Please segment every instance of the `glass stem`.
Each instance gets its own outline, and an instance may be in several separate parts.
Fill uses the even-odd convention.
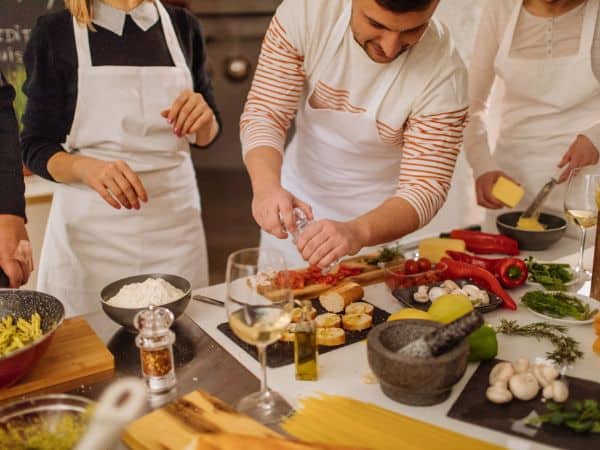
[[[268,402],[268,394],[269,390],[267,384],[267,376],[266,353],[266,345],[257,345],[258,358],[261,366],[261,370],[262,374],[261,379],[261,387],[260,391],[261,397],[261,402],[264,403]]]
[[[584,272],[583,263],[584,254],[586,239],[586,228],[582,227],[581,228],[580,249],[579,259],[578,261],[577,268],[577,272],[581,274]]]

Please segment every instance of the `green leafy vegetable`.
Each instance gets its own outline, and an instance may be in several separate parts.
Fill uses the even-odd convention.
[[[496,331],[503,334],[535,337],[539,340],[543,338],[549,340],[555,347],[553,351],[547,353],[548,358],[560,365],[571,364],[584,355],[579,348],[579,342],[566,334],[566,327],[542,322],[536,322],[525,325],[521,325],[514,321],[502,319],[499,326],[496,327]]]
[[[576,297],[560,293],[552,293],[541,291],[532,291],[526,293],[522,299],[522,303],[535,311],[551,317],[558,318],[572,317],[577,320],[589,320],[598,312],[597,308],[592,310],[588,304],[583,302]]]
[[[399,245],[392,247],[383,247],[380,251],[378,256],[374,258],[367,259],[366,263],[370,265],[376,265],[380,263],[384,263],[392,261],[400,256],[404,255],[403,254],[401,247]]]
[[[564,426],[576,432],[581,433],[589,432],[594,433],[600,433],[600,408],[598,402],[592,399],[582,401],[573,401],[566,405],[562,405],[552,402],[548,402],[547,407],[547,413],[531,419],[527,422],[532,425],[547,424],[555,426]]]
[[[573,280],[573,273],[569,264],[549,263],[538,263],[531,255],[525,261],[529,273],[528,278],[531,281],[541,284],[545,289],[558,291],[562,291],[566,290],[565,284]]]

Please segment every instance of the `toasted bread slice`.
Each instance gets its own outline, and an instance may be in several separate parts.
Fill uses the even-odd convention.
[[[373,315],[374,307],[372,304],[364,302],[355,302],[346,306],[345,311],[346,315],[357,314],[364,314]]]
[[[371,315],[365,314],[347,314],[342,317],[342,324],[344,329],[351,331],[359,331],[367,329],[371,327],[373,320]]]
[[[298,307],[296,307],[292,309],[291,318],[292,322],[298,322],[301,320],[302,316],[302,308]],[[317,310],[313,307],[311,307],[310,310],[309,315],[311,319],[314,319],[317,315]]]
[[[342,328],[334,327],[332,328],[319,328],[316,330],[317,336],[317,344],[325,346],[336,346],[341,345],[345,343],[345,332]]]
[[[318,315],[315,319],[315,324],[317,328],[323,328],[340,327],[341,323],[341,319],[339,315],[331,313],[325,313]]]
[[[346,282],[325,292],[319,296],[319,300],[322,306],[328,311],[334,313],[339,313],[343,311],[346,306],[355,301],[362,299],[364,291],[361,285],[353,282]]]

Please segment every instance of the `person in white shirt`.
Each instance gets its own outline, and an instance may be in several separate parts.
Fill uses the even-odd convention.
[[[573,169],[598,163],[600,147],[600,51],[599,0],[504,0],[488,2],[481,19],[469,71],[470,122],[465,132],[465,152],[474,171],[478,204],[486,208],[498,209],[504,206],[491,195],[492,186],[501,174],[523,185],[526,191],[524,204],[528,204],[545,183],[554,175],[560,172],[560,182],[565,181]],[[486,124],[490,93],[495,80],[499,80],[501,85],[499,131],[493,156],[490,149]],[[547,209],[562,212],[565,184],[553,191],[546,203]]]
[[[244,159],[252,181],[254,218],[262,228],[261,247],[281,250],[292,265],[305,261],[325,267],[340,257],[357,253],[360,249],[395,240],[427,224],[443,204],[450,185],[466,119],[466,71],[445,27],[431,18],[440,0],[283,0],[266,34],[254,79],[240,123]],[[295,229],[292,211],[297,206],[316,221],[305,229],[294,246],[286,233]],[[293,119],[296,133],[284,152],[284,143]]]

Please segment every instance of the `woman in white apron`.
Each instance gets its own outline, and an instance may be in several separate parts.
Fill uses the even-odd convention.
[[[545,183],[562,168],[562,182],[574,168],[597,163],[600,144],[600,53],[599,0],[576,0],[560,2],[563,9],[559,15],[551,13],[559,2],[511,0],[504,2],[490,2],[482,17],[471,64],[469,85],[471,121],[465,132],[465,150],[475,173],[478,203],[486,208],[497,209],[503,206],[491,196],[491,187],[501,173],[515,180],[524,187],[526,194],[520,205],[525,208]],[[496,76],[501,82],[501,92],[498,136],[493,157],[490,155],[487,130],[485,116],[488,98]],[[565,190],[565,183],[555,189],[546,201],[544,209],[562,216]],[[499,212],[489,211],[486,225],[491,229]],[[545,11],[547,17],[538,16]]]
[[[284,32],[289,40],[295,38],[294,17],[307,17],[315,37],[315,48],[306,44],[303,55],[295,55],[297,59],[303,58],[302,68],[305,72],[301,98],[288,100],[295,108],[285,112],[292,116],[296,113],[294,137],[286,149],[281,172],[281,187],[293,196],[295,205],[307,210],[311,208],[314,219],[349,223],[381,206],[389,199],[394,200],[402,186],[403,158],[408,159],[403,148],[404,128],[416,112],[420,99],[428,95],[437,96],[441,104],[432,105],[438,112],[464,109],[464,72],[459,58],[450,51],[444,54],[442,49],[448,41],[442,42],[440,24],[424,21],[422,38],[417,38],[418,45],[383,64],[372,59],[355,40],[351,25],[352,7],[364,2],[333,0],[319,12],[306,5],[307,12],[301,11],[302,5],[310,2],[284,2],[270,28],[280,46]],[[242,121],[242,142],[246,152],[246,160],[257,197],[256,184],[262,174],[250,167],[249,159],[260,144],[268,146],[271,141],[260,138],[267,133],[263,125],[254,136],[252,132],[252,119],[262,115],[261,125],[269,121],[269,112],[260,110],[261,80],[274,75],[273,70],[280,70],[283,77],[290,70],[285,68],[272,69],[270,65],[270,35],[268,31],[254,82]],[[277,229],[258,219],[261,228],[261,247],[277,249],[284,252],[290,266],[295,267],[319,261],[301,254],[291,239],[280,239]],[[431,219],[425,213],[418,220],[390,215],[387,223],[400,229],[405,226],[407,234]],[[345,86],[338,76],[341,71],[354,72],[359,80],[355,85]],[[290,43],[289,53],[302,46],[303,39]],[[422,74],[440,74],[439,84]],[[438,72],[436,57],[445,61],[445,68]],[[419,201],[407,195],[409,204],[420,206]],[[462,119],[458,119],[458,139],[462,136]],[[352,89],[363,93],[360,99],[352,97]],[[331,103],[326,107],[317,107],[322,98]],[[436,92],[426,91],[428,83],[439,88]],[[394,15],[379,9],[379,13],[388,18]],[[262,88],[267,93],[278,86]],[[347,253],[351,254],[360,249],[360,245]],[[448,169],[451,176],[455,160]],[[323,258],[319,264],[327,266],[327,261]],[[426,192],[427,185],[416,188]],[[435,5],[433,1],[430,6],[432,13]],[[431,157],[425,149],[422,154]],[[403,233],[388,240],[399,238]]]
[[[173,24],[189,20],[183,11],[167,10],[159,1],[142,3],[128,15],[96,0],[93,10],[97,17],[96,25],[112,30],[117,36],[137,25],[136,32],[155,32],[163,35],[173,65],[161,66],[93,65],[88,27],[73,17],[71,21],[74,32],[77,62],[77,95],[74,117],[65,145],[72,154],[58,153],[48,163],[50,174],[73,181],[58,185],[55,192],[44,241],[38,278],[38,289],[55,295],[65,303],[69,315],[87,313],[98,308],[100,290],[108,283],[123,277],[143,273],[172,273],[187,278],[195,289],[208,283],[206,248],[200,208],[200,201],[186,133],[192,142],[207,144],[217,135],[216,121],[212,110],[193,93],[194,82]],[[102,165],[105,178],[79,169],[80,160],[87,169],[98,163],[113,162],[110,166]],[[74,0],[71,4],[73,12],[79,11],[72,5],[81,6],[84,1]],[[67,172],[68,161],[74,161],[71,173]],[[120,30],[118,18],[127,21]],[[117,38],[111,34],[107,42]],[[66,162],[58,165],[59,158]]]

